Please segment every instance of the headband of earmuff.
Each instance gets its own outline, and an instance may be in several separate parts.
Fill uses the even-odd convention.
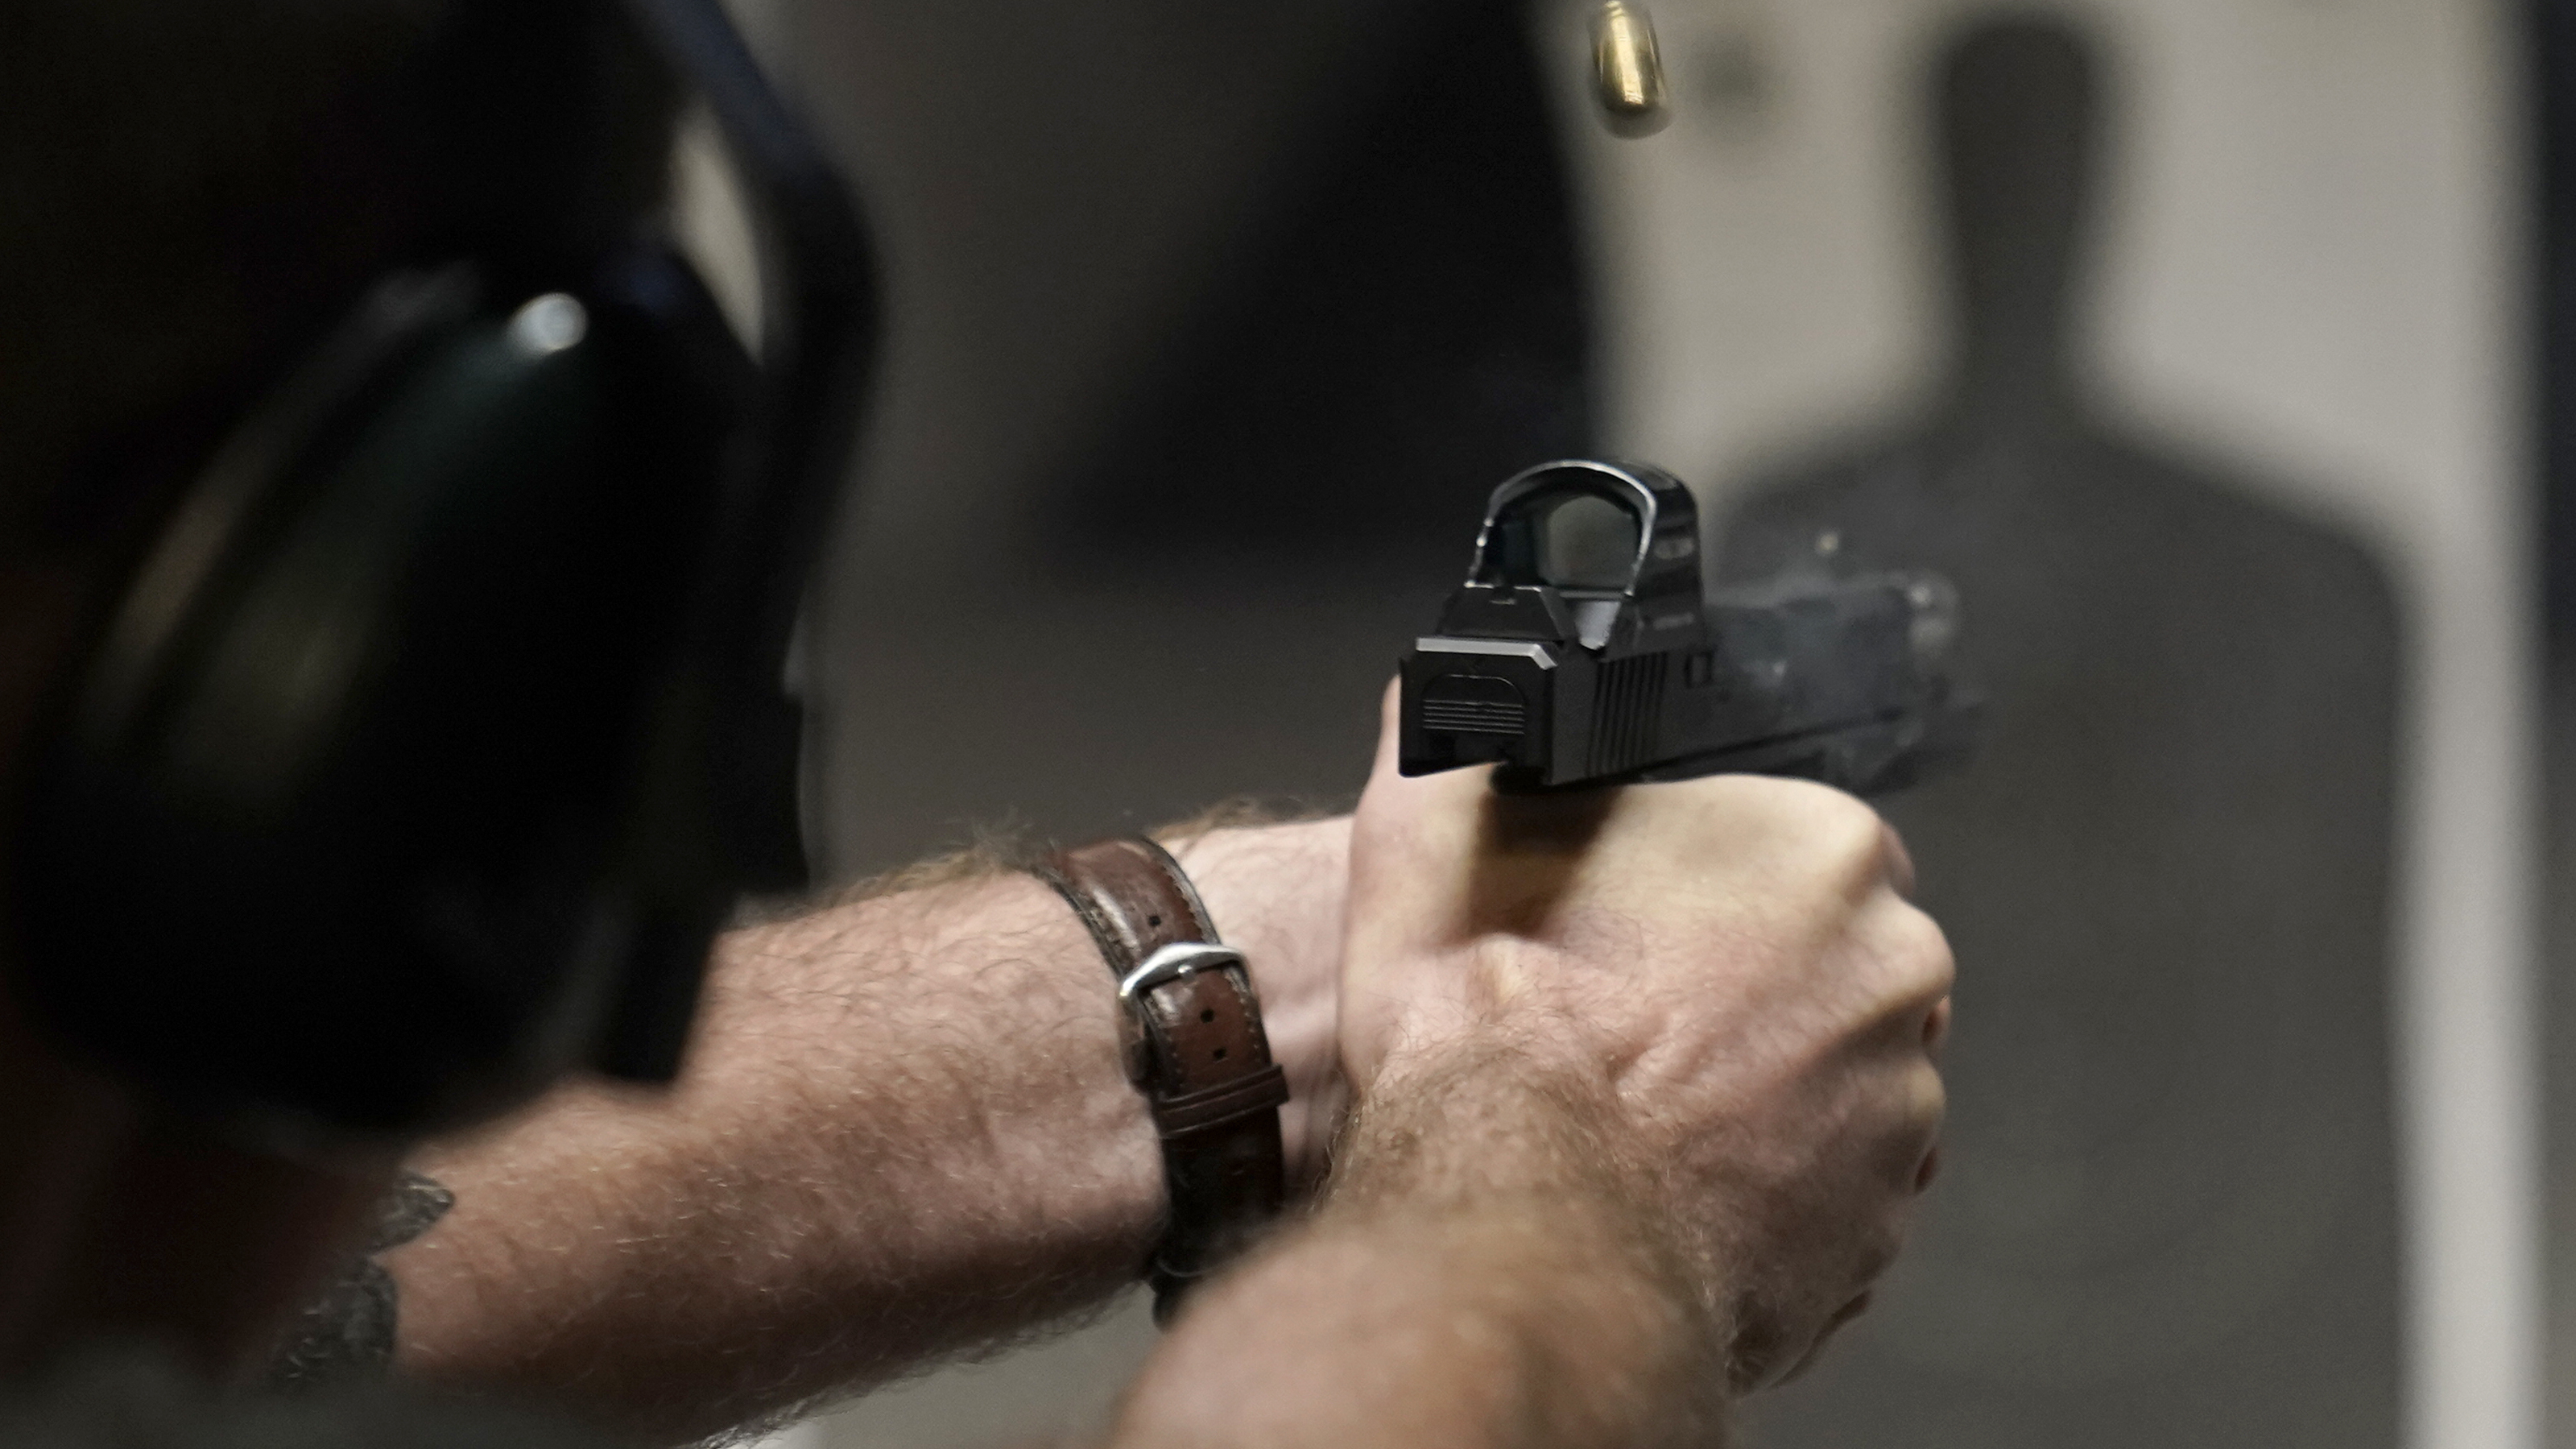
[[[783,664],[809,561],[843,477],[869,343],[869,273],[857,219],[816,147],[764,80],[715,0],[465,0],[446,38],[433,159],[454,218],[446,251],[380,279],[349,319],[237,424],[139,566],[57,717],[19,820],[18,988],[40,1019],[181,1104],[261,1120],[403,1135],[522,1099],[570,1067],[659,1081],[676,1071],[710,938],[741,890],[785,886],[794,872],[794,706],[782,696]],[[598,143],[654,56],[717,120],[764,240],[762,357],[745,358],[701,281],[643,217],[599,214],[579,193],[608,161]],[[506,186],[477,189],[471,158],[495,145],[553,149]]]

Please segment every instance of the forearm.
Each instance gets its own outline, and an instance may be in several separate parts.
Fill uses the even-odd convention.
[[[1215,1287],[1189,1311],[1133,1390],[1116,1435],[1120,1449],[1160,1446],[1493,1446],[1712,1446],[1722,1432],[1728,1335],[1700,1291],[1705,1265],[1685,1266],[1651,1205],[1648,1181],[1607,1156],[1609,1101],[1579,1082],[1487,1060],[1383,1088],[1343,1143],[1331,1197],[1306,1227]]]
[[[539,1393],[672,1438],[712,1430],[797,1400],[881,1381],[930,1357],[1031,1328],[1132,1283],[1157,1230],[1166,1192],[1150,1116],[1118,1065],[1112,983],[1096,947],[1061,899],[1024,874],[988,874],[734,934],[721,943],[683,1082],[666,1095],[577,1088],[427,1164],[459,1200],[435,1233],[390,1260],[401,1286],[401,1366],[448,1383]],[[1290,1107],[1292,1170],[1310,1133],[1294,1129],[1333,1096],[1328,1082],[1347,821],[1211,833],[1178,846],[1226,937],[1246,951],[1269,1011],[1273,1043],[1300,1094]]]
[[[1153,1135],[1118,1069],[1103,969],[1086,934],[1050,891],[1024,876],[1003,875],[870,901],[732,935],[721,944],[684,1080],[665,1096],[574,1088],[497,1131],[440,1152],[423,1166],[458,1196],[450,1218],[390,1262],[401,1287],[400,1362],[408,1371],[454,1383],[574,1397],[592,1411],[675,1436],[696,1433],[1074,1308],[1131,1279],[1154,1231],[1161,1183]]]

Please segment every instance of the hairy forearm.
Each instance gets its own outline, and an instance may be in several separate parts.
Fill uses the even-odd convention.
[[[884,1377],[915,1360],[1020,1327],[1100,1298],[1133,1276],[1155,1228],[1160,1182],[1153,1134],[1117,1067],[1105,974],[1083,929],[1047,889],[1024,876],[1000,875],[870,901],[732,935],[721,944],[684,1080],[666,1095],[571,1089],[497,1131],[442,1151],[423,1166],[455,1192],[458,1206],[437,1231],[391,1260],[401,1288],[400,1361],[407,1370],[450,1382],[572,1398],[593,1412],[676,1437],[711,1430],[805,1395]]]
[[[1469,1055],[1436,1072],[1384,1085],[1344,1139],[1330,1196],[1308,1224],[1211,1290],[1184,1318],[1132,1392],[1116,1435],[1121,1449],[1149,1446],[1493,1446],[1710,1446],[1719,1442],[1725,1398],[1727,1333],[1700,1291],[1705,1267],[1684,1265],[1651,1205],[1651,1176],[1611,1159],[1607,1092],[1526,1064]]]
[[[1157,1230],[1166,1192],[1150,1116],[1117,1062],[1113,984],[1095,946],[1063,901],[1027,875],[983,872],[736,933],[720,944],[683,1081],[669,1093],[576,1088],[422,1165],[455,1192],[458,1206],[432,1234],[388,1260],[401,1285],[400,1366],[450,1384],[539,1394],[667,1438],[709,1432],[800,1400],[877,1383],[933,1357],[1027,1330],[1102,1299],[1133,1281]],[[1245,950],[1268,1009],[1273,1045],[1299,1093],[1289,1110],[1291,1167],[1332,1101],[1333,999],[1348,821],[1205,832],[1175,843],[1225,936]]]

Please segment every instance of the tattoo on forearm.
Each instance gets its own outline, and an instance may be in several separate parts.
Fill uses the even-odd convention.
[[[376,1256],[421,1237],[454,1206],[455,1196],[428,1176],[406,1171],[380,1207],[376,1227],[362,1255],[346,1267],[320,1300],[307,1308],[270,1366],[269,1383],[280,1390],[300,1392],[382,1373],[390,1366],[396,1343],[398,1296],[395,1281]]]

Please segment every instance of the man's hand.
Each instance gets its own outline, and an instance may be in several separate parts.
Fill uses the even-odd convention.
[[[1497,1051],[1607,1108],[1602,1127],[1641,1213],[1671,1225],[1711,1308],[1734,1327],[1737,1378],[1756,1383],[1790,1367],[1857,1303],[1897,1250],[1914,1196],[1927,1179],[1945,1098],[1933,1058],[1946,1027],[1953,962],[1937,925],[1903,899],[1911,868],[1897,837],[1866,805],[1819,786],[1746,775],[1550,798],[1496,796],[1482,769],[1405,780],[1384,751],[1355,825],[1342,1035],[1346,1066],[1364,1096],[1401,1091],[1405,1077],[1462,1050]]]
[[[1936,926],[1902,899],[1909,867],[1897,840],[1867,807],[1821,787],[1742,776],[1541,799],[1495,797],[1482,770],[1405,780],[1394,772],[1391,726],[1353,831],[1341,1028],[1344,1063],[1359,1104],[1323,1207],[1307,1230],[1209,1292],[1138,1385],[1123,1430],[1132,1443],[1704,1443],[1725,1393],[1789,1371],[1856,1309],[1899,1243],[1911,1202],[1927,1178],[1944,1099],[1933,1059],[1946,1026],[1952,960]]]

